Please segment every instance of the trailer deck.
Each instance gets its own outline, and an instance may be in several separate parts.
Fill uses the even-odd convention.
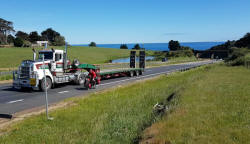
[[[122,73],[131,72],[132,71],[133,72],[140,71],[138,72],[143,72],[143,69],[141,68],[122,68],[118,69],[112,69],[104,70],[100,71],[100,75],[114,74],[118,73]]]

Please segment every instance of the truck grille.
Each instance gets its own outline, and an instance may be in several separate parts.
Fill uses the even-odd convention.
[[[30,67],[21,67],[21,72],[20,77],[23,78],[29,78],[30,74]]]

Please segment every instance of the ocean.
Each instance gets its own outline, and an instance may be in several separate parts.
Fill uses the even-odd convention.
[[[217,45],[219,45],[224,43],[226,42],[183,42],[179,44],[183,46],[188,46],[196,50],[205,50]],[[143,44],[140,44],[140,46],[145,48],[147,50],[160,51],[164,51],[169,50],[168,47],[168,43],[147,43]],[[121,44],[97,44],[97,47],[110,48],[115,48],[119,49]],[[131,49],[134,47],[135,43],[133,44],[129,43],[131,44],[127,44],[128,48]],[[73,44],[73,46],[88,46],[88,44]]]

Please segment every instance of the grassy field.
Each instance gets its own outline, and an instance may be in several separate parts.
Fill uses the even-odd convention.
[[[88,47],[72,46],[68,48],[68,51],[69,57],[72,61],[74,59],[78,59],[83,63],[99,64],[107,62],[109,62],[109,60],[120,58],[129,57],[130,53],[130,50],[106,48]],[[32,48],[0,48],[0,68],[9,68],[18,67],[20,64],[22,60],[28,59],[32,59],[33,55]],[[64,47],[55,47],[53,46],[48,48],[60,49],[64,49]],[[153,52],[147,51],[148,54],[152,56]],[[43,48],[35,48],[39,50]]]
[[[190,83],[199,76],[199,73],[205,71],[201,68],[198,70],[192,70],[188,72],[166,76],[162,76],[156,79],[137,83],[105,92],[93,94],[86,98],[76,98],[70,99],[77,105],[70,107],[54,111],[51,114],[54,119],[53,121],[46,121],[44,115],[44,114],[35,117],[29,118],[20,123],[15,125],[9,129],[11,131],[0,137],[0,143],[40,143],[106,143],[110,144],[125,143],[132,143],[138,140],[137,139],[145,127],[149,126],[153,121],[157,119],[157,116],[153,114],[153,106],[158,102],[165,101],[171,93],[177,91],[185,85],[181,85]]]
[[[201,144],[208,143],[219,144],[224,143],[231,144],[240,143],[244,144],[250,142],[250,76],[250,71],[242,67],[234,67],[216,66],[208,70],[208,72],[203,73],[200,78],[195,80],[179,93],[180,96],[175,100],[178,104],[175,108],[168,113],[158,122],[152,125],[151,127],[144,131],[142,143],[169,143],[188,143],[192,144],[194,143]]]

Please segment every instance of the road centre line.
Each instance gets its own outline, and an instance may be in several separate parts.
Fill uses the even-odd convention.
[[[10,104],[23,101],[25,99],[18,99],[20,100],[16,100],[7,102],[9,104]]]

